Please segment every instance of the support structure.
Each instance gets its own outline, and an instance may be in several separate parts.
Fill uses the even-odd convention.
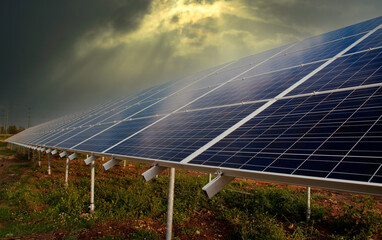
[[[124,160],[124,162],[123,167],[126,168],[126,162],[128,161]]]
[[[90,212],[93,212],[95,208],[94,200],[94,196],[95,178],[95,161],[96,159],[94,155],[92,155],[86,159],[85,160],[86,165],[87,165],[91,164],[91,177],[90,194],[90,207],[89,205]]]
[[[49,149],[45,152],[48,154],[48,169],[47,172],[48,170],[48,175],[51,175],[51,159],[50,155],[51,149]]]
[[[67,187],[68,187],[68,183],[69,167],[69,160],[68,153],[65,151],[61,152],[59,155],[61,158],[67,156],[66,159],[65,177],[65,181],[64,186]]]
[[[90,207],[90,212],[93,212],[95,208],[94,199],[94,194],[95,178],[95,161],[94,159],[91,163],[91,178],[90,195],[90,204],[89,209]]]
[[[307,187],[307,207],[306,218],[306,222],[309,222],[311,217],[311,200],[310,202],[311,198],[311,188],[309,187]]]
[[[104,169],[107,170],[111,168],[120,162],[122,160],[116,159],[113,157],[112,156],[111,160],[110,160],[107,162],[103,164]]]
[[[73,160],[73,159],[77,158],[77,154],[76,153],[72,153],[74,154],[69,155],[69,158],[68,156],[69,160]]]
[[[48,175],[51,175],[51,164],[50,155],[48,152],[48,168],[47,172],[48,170]]]
[[[69,159],[67,156],[66,160],[66,164],[65,177],[65,182],[64,186],[67,187],[68,187],[68,182],[69,168]]]
[[[212,174],[210,172],[209,174],[209,182],[211,182],[212,178]]]
[[[34,164],[35,160],[35,151],[36,150],[32,149],[32,161]]]
[[[28,148],[28,160],[30,160],[30,148]]]
[[[61,158],[67,156],[67,152],[65,151],[59,154],[59,155]]]
[[[168,197],[167,216],[166,237],[166,240],[170,240],[172,237],[172,233],[173,213],[174,195],[175,175],[175,168],[170,168],[169,178],[168,193]]]
[[[144,176],[145,181],[149,181],[153,178],[155,177],[166,169],[167,169],[167,167],[157,166],[159,165],[154,165],[154,166],[142,174],[143,178]]]
[[[38,151],[39,155],[39,157],[38,166],[41,167],[41,151]]]
[[[225,176],[221,173],[217,173],[219,174],[210,182],[201,189],[206,193],[206,195],[210,198],[211,198],[215,195],[228,184],[235,178],[230,176]]]

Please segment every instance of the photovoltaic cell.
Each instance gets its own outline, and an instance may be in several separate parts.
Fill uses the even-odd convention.
[[[103,132],[97,131],[99,134],[88,140],[83,143],[80,143],[90,137],[90,135],[86,137],[80,136],[77,138],[81,140],[78,141],[70,147],[79,150],[83,150],[97,152],[101,152],[120,141],[122,139],[129,135],[133,134],[142,128],[142,126],[146,126],[150,124],[158,119],[157,117],[150,117],[148,118],[143,118],[131,120],[123,121],[117,125],[112,128],[110,124],[108,129],[102,128]],[[74,146],[78,144],[78,146]]]
[[[84,127],[85,130],[84,131],[80,131],[64,141],[56,145],[56,147],[63,148],[71,148],[82,141],[82,140],[86,139],[103,130],[112,125],[110,124],[104,124],[102,125],[98,125],[90,127]]]
[[[204,144],[214,138],[228,127],[232,125],[260,106],[260,104],[249,104],[242,106],[237,106],[225,108],[205,111],[185,112],[174,114],[164,121],[159,122],[148,129],[138,134],[118,145],[118,146],[107,151],[107,153],[158,159],[174,161],[181,161],[186,156],[199,148]]]
[[[363,52],[342,57],[337,59],[331,64],[311,78],[310,80],[302,84],[287,95],[292,95],[308,93],[315,91],[323,91],[365,85],[379,83],[381,83],[382,69],[382,49],[377,49],[371,51]]]
[[[363,181],[368,181],[382,163],[382,150],[380,150],[380,139],[366,137],[365,133],[376,134],[372,127],[379,122],[382,112],[382,107],[375,104],[375,101],[381,100],[381,88],[369,88],[356,90],[290,99],[280,100],[205,152],[194,159],[189,163],[245,169],[260,171],[322,177]],[[354,177],[348,168],[354,167],[352,171],[357,171],[356,166],[360,163],[365,164],[367,170]],[[358,162],[353,162],[356,156]]]
[[[284,70],[242,79],[235,80],[225,85],[212,93],[190,105],[187,109],[194,109],[238,103],[249,101],[255,101],[274,97],[305,76],[320,65],[320,63],[315,63],[302,66],[298,66]]]
[[[381,47],[382,45],[382,29],[379,29],[369,37],[349,51],[349,53],[353,53],[361,51],[368,50],[372,48]]]

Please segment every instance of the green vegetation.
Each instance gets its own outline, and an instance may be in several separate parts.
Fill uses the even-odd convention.
[[[71,162],[69,188],[64,188],[64,160],[52,160],[52,176],[46,176],[46,164],[39,168],[35,163],[25,163],[25,156],[17,155],[19,163],[4,168],[4,176],[18,174],[18,179],[0,179],[0,238],[21,236],[59,231],[65,231],[65,239],[76,239],[82,230],[110,222],[129,223],[128,231],[107,232],[97,239],[162,239],[166,231],[157,228],[164,228],[166,219],[167,193],[168,178],[165,174],[147,183],[138,175],[148,167],[138,163],[127,169],[118,167],[105,172],[100,164],[96,164],[96,210],[93,215],[88,213],[89,197],[89,168],[80,160]],[[259,186],[243,181],[232,183],[212,199],[207,199],[201,189],[208,182],[207,175],[191,175],[179,170],[176,177],[174,213],[175,238],[191,237],[200,234],[208,234],[207,227],[214,230],[219,229],[225,239],[366,239],[382,232],[382,214],[376,210],[376,204],[372,197],[355,197],[350,202],[338,203],[344,209],[337,216],[329,217],[330,209],[320,204],[330,197],[312,193],[312,217],[310,223],[305,223],[305,215],[306,205],[305,192],[270,186]],[[241,194],[233,191],[244,189],[248,194]],[[140,221],[150,221],[154,224],[141,224]],[[202,221],[193,221],[197,216]],[[153,225],[160,226],[153,229]],[[6,151],[0,153],[4,155]]]

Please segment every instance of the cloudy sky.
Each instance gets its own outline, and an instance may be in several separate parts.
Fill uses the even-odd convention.
[[[0,5],[1,30],[0,41],[0,125],[4,124],[4,108],[9,107],[10,124],[27,126],[28,108],[31,108],[32,126],[72,112],[80,111],[111,97],[126,95],[198,71],[229,61],[359,22],[379,16],[382,12],[382,1],[378,0],[310,0],[129,0],[1,0]]]

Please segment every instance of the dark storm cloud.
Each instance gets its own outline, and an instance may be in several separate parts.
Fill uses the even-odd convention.
[[[14,0],[10,1],[1,1],[0,27],[1,25],[0,51],[1,55],[0,62],[1,69],[0,76],[2,83],[6,84],[6,89],[0,96],[0,112],[8,103],[14,116],[18,112],[21,118],[26,118],[21,114],[25,112],[26,106],[31,106],[37,115],[39,110],[36,106],[45,108],[55,104],[46,104],[50,102],[59,103],[61,99],[55,98],[55,94],[61,98],[66,96],[62,93],[51,94],[57,90],[49,84],[50,79],[44,78],[51,74],[52,68],[63,61],[67,61],[73,47],[78,39],[85,32],[102,27],[109,23],[118,31],[130,31],[138,27],[140,19],[149,8],[151,1],[108,1],[104,0],[88,1],[79,1],[75,0],[65,1],[25,1]],[[20,120],[18,124],[26,124]]]
[[[380,1],[361,1],[351,0],[335,1],[323,0],[317,1],[295,0],[168,0],[87,0],[51,1],[5,0],[0,3],[1,36],[0,41],[0,78],[5,89],[0,95],[0,125],[5,104],[9,104],[13,123],[26,126],[27,107],[32,106],[32,119],[34,124],[102,102],[107,97],[125,94],[164,82],[190,73],[274,47],[379,16],[382,8]]]
[[[266,21],[277,22],[283,26],[288,26],[307,30],[308,29],[324,31],[332,29],[373,18],[379,16],[381,12],[381,1],[377,0],[366,0],[362,1],[356,0],[321,0],[317,1],[295,0],[241,0],[244,5],[245,5],[255,14]]]
[[[149,5],[150,7],[151,0],[141,0],[137,1],[126,1],[124,5],[120,6],[116,11],[113,17],[112,22],[113,28],[117,31],[127,32],[135,29],[139,27],[140,22],[142,18],[148,10]]]

